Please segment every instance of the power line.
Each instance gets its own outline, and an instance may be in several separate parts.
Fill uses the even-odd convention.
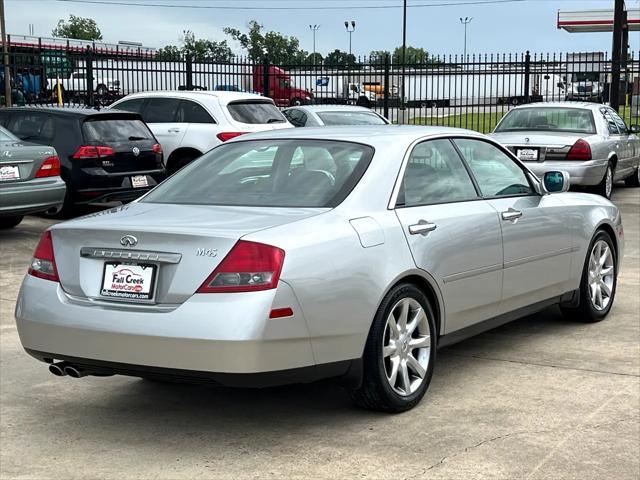
[[[191,9],[239,10],[344,10],[365,9],[369,10],[374,9],[396,9],[403,8],[402,5],[360,5],[346,6],[342,5],[336,6],[271,6],[267,7],[253,6],[206,5],[183,5],[156,3],[136,3],[121,1],[95,0],[54,0],[58,2],[68,3],[89,4],[121,6],[147,7]],[[503,4],[508,3],[520,3],[534,0],[465,0],[467,1],[444,2],[423,4],[410,4],[407,8],[422,8],[467,5]]]

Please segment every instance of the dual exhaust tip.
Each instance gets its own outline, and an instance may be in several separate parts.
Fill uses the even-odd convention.
[[[73,378],[80,378],[89,375],[89,372],[77,366],[75,366],[67,362],[59,362],[53,363],[49,365],[49,370],[53,375],[61,377],[65,376],[69,376]]]

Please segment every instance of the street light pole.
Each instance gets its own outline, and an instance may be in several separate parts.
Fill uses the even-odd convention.
[[[461,16],[460,21],[462,25],[463,23],[464,27],[464,52],[463,61],[466,61],[467,51],[467,26],[473,19],[473,17],[464,17],[464,20]]]
[[[313,60],[314,66],[316,63],[316,33],[317,31],[320,27],[320,25],[309,25],[310,30],[313,32]]]
[[[355,30],[356,26],[356,22],[352,20],[351,22],[346,21],[344,22],[346,30],[349,32],[349,54],[351,57],[352,51],[352,34]]]
[[[407,0],[404,0],[403,9],[403,32],[402,55],[402,87],[401,91],[402,97],[401,106],[403,109],[406,108],[405,81],[406,66],[405,68],[406,61],[406,49],[407,27]]]

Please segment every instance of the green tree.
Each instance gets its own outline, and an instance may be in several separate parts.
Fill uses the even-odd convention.
[[[173,60],[181,58],[189,54],[194,61],[203,61],[207,60],[217,62],[227,62],[232,59],[233,53],[226,40],[219,42],[203,39],[197,39],[192,31],[186,30],[180,40],[183,46],[168,45],[160,49],[156,52],[156,58],[160,60]]]
[[[375,50],[370,52],[369,56],[372,63],[376,63],[383,62],[386,56],[391,54],[389,51],[385,50]]]
[[[312,65],[316,64],[318,65],[322,64],[323,60],[323,56],[320,53],[316,52],[315,54],[312,53],[308,55],[306,59],[306,63]]]
[[[52,36],[56,37],[85,40],[89,41],[102,40],[102,34],[95,21],[90,18],[79,17],[71,14],[67,22],[63,19],[59,20],[57,25],[52,32]]]
[[[272,63],[287,64],[302,63],[308,56],[308,52],[300,49],[299,40],[295,37],[284,36],[277,32],[271,31],[263,33],[263,25],[252,19],[248,24],[248,30],[246,33],[234,28],[225,28],[224,32],[234,40],[239,42],[243,49],[247,51],[249,58],[255,61],[259,61],[267,57]]]
[[[406,46],[406,63],[432,63],[430,55],[425,49],[411,46]],[[402,63],[402,46],[399,46],[394,50],[392,59],[394,63]]]
[[[352,67],[356,65],[356,59],[355,55],[337,49],[327,55],[325,59],[325,66],[332,68],[343,69],[348,67]]]

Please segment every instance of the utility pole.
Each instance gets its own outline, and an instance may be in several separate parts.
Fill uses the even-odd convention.
[[[623,25],[625,8],[624,0],[615,0],[614,13],[613,38],[612,45],[611,68],[611,80],[609,98],[610,107],[617,111],[620,105],[620,78],[622,50]]]
[[[460,21],[464,26],[464,50],[463,61],[466,62],[467,52],[467,26],[473,19],[473,17],[464,17],[464,19],[460,17]]]
[[[320,25],[309,25],[310,30],[313,32],[313,60],[314,66],[316,63],[316,33],[317,31],[320,27]]]
[[[404,109],[406,108],[405,81],[406,65],[406,49],[407,27],[407,0],[404,0],[403,5],[403,32],[402,55],[402,86],[401,91],[402,97],[401,104],[401,108]]]
[[[11,105],[11,80],[9,64],[9,60],[7,40],[6,33],[4,0],[0,0],[0,26],[2,46],[3,53],[4,73],[5,95],[5,105],[10,108]]]
[[[349,32],[349,54],[351,57],[352,51],[352,34],[355,30],[356,26],[356,22],[352,20],[351,22],[346,21],[344,22],[346,30]]]

